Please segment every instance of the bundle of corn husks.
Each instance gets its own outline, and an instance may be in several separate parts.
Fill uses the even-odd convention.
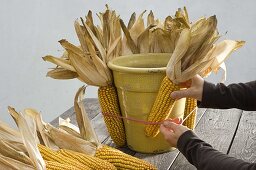
[[[147,11],[145,11],[139,16],[137,20],[135,20],[135,13],[132,14],[127,27],[125,26],[124,22],[120,19],[121,26],[125,36],[122,42],[122,55],[141,53],[172,53],[175,48],[178,39],[181,31],[185,28],[189,27],[189,20],[188,20],[186,8],[184,8],[184,12],[180,9],[176,12],[175,17],[167,16],[163,24],[159,19],[155,19],[152,11],[148,14],[147,21],[147,27],[145,28],[143,17],[143,14]]]
[[[218,43],[215,43],[220,37],[217,30],[217,20],[215,16],[212,16],[208,18],[202,18],[192,24],[187,28],[183,29],[180,35],[172,55],[168,64],[166,72],[167,76],[164,79],[162,83],[157,97],[153,106],[150,114],[148,118],[149,121],[160,121],[166,119],[169,115],[172,108],[176,100],[169,98],[171,92],[180,89],[179,83],[180,84],[188,81],[197,74],[202,75],[200,76],[205,77],[213,71],[217,72],[220,67],[224,68],[224,72],[225,70],[224,60],[235,50],[244,45],[244,41],[225,40]],[[191,98],[187,98],[185,106],[184,117],[191,116],[183,123],[190,128],[193,129],[195,125],[196,109],[195,110],[197,102],[196,99]],[[156,136],[159,132],[159,126],[155,125],[148,125],[145,130],[147,136]],[[165,106],[160,104],[165,103]]]
[[[145,11],[136,19],[136,14],[133,13],[126,28],[125,23],[116,15],[115,11],[109,10],[107,6],[106,12],[98,14],[101,22],[101,26],[95,26],[93,20],[91,10],[88,14],[85,22],[82,18],[80,24],[79,21],[75,21],[75,29],[80,42],[79,46],[74,45],[65,40],[59,40],[60,44],[64,47],[65,51],[62,57],[58,58],[50,55],[43,57],[44,60],[51,62],[58,66],[47,73],[47,75],[55,79],[68,79],[77,78],[86,84],[99,87],[98,94],[99,101],[106,125],[112,139],[117,146],[123,146],[126,142],[123,121],[118,117],[121,116],[116,89],[114,85],[112,74],[107,66],[107,62],[112,59],[119,56],[134,53],[171,53],[174,49],[178,38],[181,31],[189,26],[187,15],[182,15],[180,9],[176,14],[175,19],[170,16],[166,17],[165,22],[161,23],[159,20],[155,19],[152,10],[147,17],[147,26],[145,29],[143,15]],[[124,37],[121,33],[121,27],[124,33]]]
[[[52,70],[46,75],[56,79],[66,79],[77,78],[86,84],[99,87],[98,92],[99,103],[102,111],[106,125],[111,137],[117,146],[124,146],[126,142],[124,126],[122,121],[117,116],[121,116],[116,89],[113,83],[113,77],[106,63],[113,58],[121,54],[121,29],[119,21],[119,18],[114,11],[107,9],[105,12],[98,15],[101,22],[101,26],[95,26],[93,22],[92,13],[90,10],[85,21],[81,18],[81,22],[75,20],[75,29],[80,42],[80,46],[76,46],[65,40],[60,40],[59,42],[66,50],[62,58],[58,58],[51,56],[45,56],[44,60],[51,62],[58,66]],[[107,114],[111,114],[117,117],[111,117],[109,117],[104,115]]]
[[[9,111],[19,128],[19,132],[11,128],[7,125],[1,122],[0,135],[0,142],[1,148],[0,153],[0,169],[49,169],[78,170],[82,169],[87,170],[93,169],[100,170],[104,169],[109,170],[119,169],[123,170],[128,169],[135,170],[156,169],[154,166],[147,162],[126,154],[118,150],[100,143],[91,125],[82,101],[85,88],[81,87],[78,91],[75,97],[74,105],[76,113],[79,128],[65,120],[61,122],[58,128],[52,126],[43,122],[40,114],[35,109],[25,109],[23,113],[19,113],[14,110],[14,108],[8,107]]]

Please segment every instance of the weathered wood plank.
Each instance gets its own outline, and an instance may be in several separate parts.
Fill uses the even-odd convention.
[[[87,112],[90,119],[92,119],[96,116],[101,112],[99,105],[98,100],[97,98],[85,98],[83,101],[83,102],[85,106],[86,112]],[[72,124],[77,125],[75,112],[74,111],[74,107],[72,107],[59,116],[52,121],[50,123],[54,126],[58,126],[58,122],[59,118],[60,117],[64,119],[65,119],[69,117],[71,121]]]
[[[250,162],[256,162],[256,139],[255,141],[256,135],[256,112],[248,111],[244,111],[241,118],[240,123],[238,127],[237,132],[232,145],[230,149],[229,154],[230,155],[243,160]]]
[[[97,135],[99,140],[101,143],[106,140],[109,136],[109,134],[107,130],[107,128],[105,124],[103,118],[103,116],[100,112],[96,117],[91,120],[91,123]]]
[[[224,153],[227,153],[229,146],[231,145],[232,139],[236,130],[237,125],[241,116],[242,111],[240,110],[235,109],[223,110],[211,109],[207,109],[204,115],[195,129],[196,132],[199,137],[209,143],[216,149]],[[196,169],[195,167],[188,162],[182,154],[179,154],[170,168],[171,170],[176,169],[187,170]]]
[[[153,164],[160,170],[164,170],[168,169],[173,162],[177,156],[179,152],[177,149],[172,151],[160,154],[148,154],[136,153],[135,156],[136,157],[143,159]],[[206,109],[198,109],[196,120],[196,124],[197,124],[199,120],[200,120]]]

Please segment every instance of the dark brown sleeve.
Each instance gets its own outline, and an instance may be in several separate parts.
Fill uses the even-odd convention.
[[[212,146],[199,138],[192,132],[194,131],[187,131],[181,135],[178,141],[177,146],[181,153],[185,156],[188,161],[192,164],[199,170],[251,170],[256,169],[256,164],[254,163],[249,163],[237,158],[231,157],[212,148]]]
[[[215,85],[206,81],[204,83],[202,101],[198,103],[199,107],[223,109],[236,108],[244,110],[256,110],[256,81],[253,81],[246,83],[231,84],[227,86],[221,83]]]

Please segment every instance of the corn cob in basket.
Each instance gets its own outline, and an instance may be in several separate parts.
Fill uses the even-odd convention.
[[[165,84],[169,84],[170,91],[159,90],[159,92],[150,114],[148,118],[149,121],[161,121],[165,119],[169,116],[172,106],[176,102],[170,97],[171,91],[179,89],[178,84],[185,82],[189,80],[197,74],[202,75],[200,76],[205,77],[210,74],[211,70],[217,72],[220,66],[224,61],[231,53],[233,51],[241,47],[244,43],[243,41],[239,41],[225,40],[217,44],[214,44],[218,39],[220,37],[217,30],[217,20],[215,16],[212,16],[208,18],[202,18],[187,28],[183,29],[180,35],[174,51],[168,63],[166,72],[167,76],[163,81],[160,89],[163,89]],[[187,98],[184,113],[184,118],[189,115],[189,116],[183,124],[193,130],[195,126],[196,108],[197,100],[192,98]],[[152,137],[156,136],[159,132],[159,126],[155,125],[147,125],[145,131],[146,135]],[[158,100],[161,98],[165,98],[171,106],[168,107],[164,104],[160,104],[164,102]],[[193,112],[190,116],[190,114],[193,110]]]

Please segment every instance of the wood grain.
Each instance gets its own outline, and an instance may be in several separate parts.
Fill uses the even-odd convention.
[[[231,142],[234,135],[235,134],[237,125],[241,116],[242,111],[241,110],[233,109],[225,110],[211,109],[207,109],[205,113],[198,124],[195,129],[195,131],[200,138],[204,140],[210,144],[216,149],[222,152],[227,153],[228,149],[232,142]],[[170,168],[171,170],[175,169],[186,170],[196,169],[195,167],[188,162],[182,154],[179,154]]]
[[[85,106],[86,111],[90,119],[92,119],[98,115],[101,111],[99,105],[98,99],[96,98],[87,98],[83,100],[83,102]],[[69,117],[71,121],[72,124],[77,125],[75,112],[74,111],[74,107],[72,107],[59,116],[52,121],[50,123],[54,126],[58,126],[58,122],[59,118],[60,117],[64,119],[68,118]]]
[[[239,126],[238,127],[237,132],[232,145],[229,152],[229,155],[249,162],[255,163],[256,161],[256,112],[243,111]]]

